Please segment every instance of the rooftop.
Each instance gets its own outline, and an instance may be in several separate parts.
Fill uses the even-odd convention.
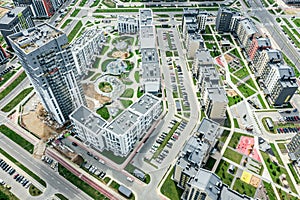
[[[50,25],[46,23],[42,23],[44,24],[37,25],[36,27],[30,28],[21,32],[16,33],[9,36],[8,36],[13,42],[16,45],[26,53],[29,53],[44,45],[54,39],[64,34],[63,32]]]
[[[212,119],[204,118],[201,122],[197,130],[197,132],[204,135],[205,139],[207,139],[212,145],[216,140],[216,138],[220,136],[222,132],[223,131],[219,128],[219,124],[218,123],[211,120]]]
[[[265,50],[267,51],[268,58],[271,63],[276,63],[281,61],[282,59],[282,55],[280,51],[275,49],[269,49]]]
[[[75,51],[79,50],[80,49],[84,46],[94,38],[101,34],[102,35],[101,40],[101,42],[105,42],[105,39],[103,31],[100,29],[88,29],[78,38],[72,43],[72,50]]]
[[[248,18],[245,18],[241,20],[240,23],[243,27],[246,32],[247,35],[251,35],[257,33],[258,31],[255,25],[252,20]]]
[[[18,18],[18,14],[23,12],[23,11],[28,8],[25,7],[16,7],[10,10],[7,9],[6,11],[9,11],[4,14],[4,12],[1,13],[1,14],[3,13],[2,18],[0,20],[0,24],[10,24],[14,19]]]
[[[271,42],[269,38],[258,38],[257,40],[259,48],[260,47],[271,47]]]
[[[150,108],[158,103],[160,100],[154,96],[149,94],[145,93],[139,100],[130,106],[131,109],[138,112],[142,114],[145,114],[149,109]]]
[[[152,25],[153,21],[153,16],[152,9],[151,9],[143,8],[145,9],[141,9],[139,10],[140,20],[140,25]]]
[[[208,93],[208,97],[214,102],[228,102],[228,100],[226,94],[226,93],[223,87],[219,86],[220,87],[207,88]]]
[[[96,134],[98,134],[100,130],[102,130],[103,127],[106,123],[106,121],[97,114],[91,111],[87,108],[84,106],[82,105],[74,111],[70,116],[72,118],[73,118],[84,126],[86,127]]]
[[[118,15],[118,23],[120,21],[130,23],[138,23],[138,18],[137,18],[134,16],[128,16]]]
[[[213,65],[214,63],[214,61],[208,50],[197,50],[195,57],[199,63],[199,64],[203,65],[210,64],[208,65]]]
[[[137,120],[139,116],[135,113],[127,109],[128,110],[125,110],[112,121],[106,128],[111,131],[117,134],[119,134],[121,135],[128,131],[138,120]]]
[[[152,25],[148,25],[146,26],[141,26],[140,29],[140,39],[141,49],[146,48],[155,48],[155,39],[156,41],[154,30],[155,32],[154,26]]]

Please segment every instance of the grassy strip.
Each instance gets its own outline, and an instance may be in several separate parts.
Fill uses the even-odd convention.
[[[58,166],[58,168],[59,174],[65,178],[74,185],[80,189],[94,199],[99,199],[108,200],[108,199],[105,195],[101,194],[98,190],[95,189],[75,175],[59,163]]]
[[[153,155],[151,159],[154,159],[158,157],[158,156],[164,148],[170,139],[177,128],[180,124],[180,122],[177,122],[171,129],[168,134],[165,138],[161,145],[160,145],[156,151]]]
[[[26,73],[24,72],[22,72],[19,77],[18,77],[7,87],[0,93],[0,100],[1,100],[5,97],[18,85],[26,78]]]
[[[61,29],[64,29],[71,21],[72,23],[72,19],[67,19],[61,27]]]
[[[240,164],[241,160],[243,156],[243,155],[229,148],[227,148],[226,151],[225,151],[223,156],[229,159],[238,164]]]
[[[134,94],[134,90],[131,88],[127,88],[123,93],[121,96],[122,97],[128,98],[132,98]]]
[[[239,126],[238,122],[236,118],[234,118],[234,126],[235,128],[239,128]]]
[[[91,6],[90,7],[90,8],[98,6],[98,5],[100,2],[100,0],[95,0]]]
[[[17,71],[15,70],[13,70],[5,74],[1,77],[0,86],[4,85]]]
[[[268,196],[270,200],[276,200],[276,196],[273,189],[271,184],[265,181],[263,181],[263,184],[265,188],[266,192],[266,193]]]
[[[283,18],[282,18],[284,22],[288,25],[289,28],[293,28],[292,24],[287,20],[289,19]]]
[[[289,29],[284,25],[281,26],[286,33],[287,33],[291,40],[295,43],[298,48],[300,48],[300,42],[299,41]]]
[[[300,18],[296,18],[298,19],[293,20],[294,24],[298,27],[300,27]]]
[[[294,63],[282,52],[281,52],[283,56],[283,58],[287,65],[291,66],[292,67],[293,67],[295,74],[296,77],[299,77],[300,75],[300,73]]]
[[[68,40],[70,43],[79,31],[81,28],[83,24],[82,25],[82,21],[78,21],[74,28],[70,33],[68,36]]]
[[[293,177],[294,177],[297,184],[299,184],[300,182],[299,176],[298,175],[293,166],[290,162],[288,165],[290,170],[293,175]]]
[[[258,97],[256,98],[258,98],[263,109],[266,109],[266,106],[260,94],[256,96]]]
[[[4,186],[0,185],[0,199],[3,200],[19,200],[15,195],[6,188]]]
[[[228,130],[224,130],[223,133],[222,132],[220,139],[219,137],[219,141],[223,142],[224,144],[226,140],[230,133],[230,131]]]
[[[20,146],[30,153],[32,154],[33,153],[34,145],[29,142],[12,130],[7,127],[8,126],[2,125],[0,127],[0,132],[7,136],[7,137]]]
[[[133,173],[135,169],[136,169],[144,173],[146,178],[145,178],[144,182],[147,184],[151,183],[150,182],[150,175],[146,173],[142,170],[138,168],[130,163],[128,163],[124,169],[131,174],[134,175],[134,173]]]
[[[107,107],[104,106],[100,108],[95,112],[98,114],[104,119],[106,120],[109,119],[110,115],[108,111]]]
[[[116,9],[98,9],[93,13],[115,13],[115,11],[116,13]],[[139,10],[139,9],[118,9],[117,11],[120,12],[137,12],[138,14]]]
[[[128,108],[133,102],[132,100],[125,100],[121,99],[120,101],[124,107],[124,108]]]
[[[63,195],[59,193],[55,194],[55,196],[62,200],[68,200],[68,198]]]
[[[248,87],[244,84],[243,84],[239,86],[238,87],[238,88],[240,91],[244,96],[246,98],[253,95],[254,93],[255,95],[255,91],[254,91]]]
[[[139,83],[140,81],[140,76],[139,71],[135,71],[134,76],[136,83]]]
[[[83,7],[86,3],[88,0],[82,0],[79,5],[81,7]]]
[[[276,149],[274,144],[272,143],[270,143],[271,148],[274,153],[274,154],[280,165],[284,166],[283,162]]]
[[[24,99],[33,89],[33,87],[29,87],[31,88],[27,88],[22,91],[4,107],[1,110],[4,112],[9,112]]]
[[[0,153],[3,155],[12,162],[20,168],[29,175],[37,181],[42,185],[45,187],[47,186],[45,181],[43,180],[38,176],[23,165],[19,162],[13,157],[7,153],[7,152],[0,148]]]
[[[71,15],[69,16],[74,17],[78,16],[77,15],[80,11],[80,9],[75,9]]]
[[[175,200],[180,200],[181,197],[183,193],[183,190],[179,188],[175,185],[178,185],[173,181],[171,177],[174,172],[174,168],[173,168],[168,175],[160,190],[161,193],[170,199]]]

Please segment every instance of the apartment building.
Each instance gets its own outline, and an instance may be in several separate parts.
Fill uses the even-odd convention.
[[[86,103],[79,77],[77,72],[69,43],[66,34],[52,26],[45,23],[15,34],[8,36],[9,40],[25,71],[41,101],[45,109],[53,119],[57,121],[59,124],[63,124],[69,120],[69,115],[77,108],[81,105],[85,105]]]
[[[117,21],[118,23],[118,33],[121,34],[134,34],[138,33],[139,29],[139,19],[137,17],[127,16],[118,15]]]
[[[236,13],[226,8],[222,7],[221,6],[218,10],[217,16],[216,19],[216,31],[221,32],[219,33],[225,32],[229,32],[233,30],[230,28],[234,26],[232,25],[231,27],[232,21],[231,23],[232,18],[235,14]]]
[[[95,56],[101,54],[102,47],[106,40],[103,30],[99,29],[88,29],[77,39],[73,42],[72,41],[72,46],[71,48],[74,59],[75,64],[77,71],[80,76],[85,75],[87,75],[88,71],[88,69],[92,68],[92,66],[95,60]]]
[[[284,0],[285,3],[289,5],[295,6],[299,6],[300,4],[300,0]]]
[[[8,55],[2,47],[0,45],[0,64],[4,64],[4,63],[8,62]]]
[[[153,24],[153,14],[151,9],[139,9],[139,21],[140,29],[139,27],[140,35],[140,48],[142,59],[141,65],[142,71],[142,82],[144,91],[149,93],[156,94],[160,93],[161,89],[161,85],[160,68],[158,56],[157,52],[156,39],[155,28]]]
[[[289,153],[288,154],[291,160],[294,161],[298,162],[299,165],[300,153],[300,133],[298,133],[293,137],[292,137],[291,141],[287,144],[286,145],[287,148]]]
[[[272,48],[270,39],[269,38],[265,38],[261,37],[260,38],[256,37],[254,37],[251,42],[251,44],[248,49],[247,54],[250,61],[252,61],[256,58],[255,57],[259,55],[263,50],[270,49]],[[253,66],[252,64],[251,68]]]
[[[271,49],[265,49],[267,50],[258,51],[255,55],[254,60],[253,58],[252,68],[254,69],[256,77],[261,77],[263,74],[265,70],[265,69],[269,63],[274,64],[283,62],[282,61],[282,55],[280,51],[279,50]]]
[[[34,27],[34,23],[32,19],[32,15],[31,11],[29,7],[15,7],[2,16],[0,20],[0,31],[6,42],[9,47],[11,47],[11,45],[7,37],[10,35],[32,27]]]
[[[198,50],[195,57],[193,68],[193,74],[197,81],[197,86],[201,95],[201,99],[200,101],[202,108],[205,112],[208,117],[221,124],[224,124],[226,117],[226,110],[228,102],[227,96],[223,86],[221,84],[220,77],[218,72],[215,67],[214,62],[208,50]]]
[[[248,18],[243,18],[245,19],[239,20],[235,32],[237,36],[240,43],[240,47],[246,50],[246,53],[249,49],[253,38],[254,38],[258,36],[258,31],[255,25],[252,20]]]
[[[26,7],[30,7],[34,17],[37,18],[48,18],[52,16],[59,8],[63,3],[63,1],[53,0],[13,0],[14,4],[17,6]]]
[[[134,147],[138,140],[142,139],[143,137],[160,115],[162,110],[160,99],[148,93],[146,93],[133,104],[125,110],[123,112],[110,122],[104,120],[91,111],[83,116],[82,110],[88,110],[82,106],[73,112],[70,116],[72,122],[75,127],[75,130],[79,137],[87,144],[97,150],[101,151],[104,149],[112,151],[116,156],[127,156]],[[94,128],[93,123],[96,122],[98,126]],[[95,129],[91,132],[89,131]]]
[[[199,49],[203,49],[204,47],[204,41],[201,35],[202,34],[196,33],[194,34],[189,34],[188,37],[186,45],[187,53],[188,58],[194,58],[197,50]]]
[[[298,88],[298,86],[293,68],[289,66],[281,64],[282,63],[279,63],[275,64],[268,64],[264,71],[262,75],[262,79],[274,106],[281,106],[288,103]]]

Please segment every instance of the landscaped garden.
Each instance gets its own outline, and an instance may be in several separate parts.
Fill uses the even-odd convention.
[[[230,186],[233,180],[234,176],[228,173],[228,169],[230,164],[227,162],[223,160],[222,159],[219,163],[219,164],[215,172],[220,178],[223,182],[225,184]]]
[[[97,108],[97,112],[96,110],[97,114],[99,114],[102,118],[106,120],[109,119],[110,115],[108,110],[106,106],[104,106],[102,107],[98,109]]]
[[[227,148],[226,151],[225,151],[223,156],[226,158],[227,158],[238,164],[240,164],[241,160],[243,156],[243,155],[229,148]]]
[[[99,84],[99,88],[102,92],[107,93],[113,92],[112,91],[113,89],[112,85],[108,82],[100,82]]]
[[[173,168],[168,175],[160,190],[162,194],[169,198],[169,199],[174,200],[180,200],[181,195],[183,194],[183,190],[179,188],[175,185],[178,185],[171,179],[172,175],[174,172],[174,168]]]
[[[245,134],[235,132],[234,134],[233,132],[233,135],[228,145],[229,146],[235,149],[238,144],[239,141],[241,137],[242,136],[252,137]]]

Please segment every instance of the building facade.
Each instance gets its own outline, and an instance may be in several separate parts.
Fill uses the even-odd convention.
[[[0,64],[4,64],[4,63],[8,62],[8,55],[2,47],[0,45]]]
[[[216,31],[221,32],[229,32],[231,31],[230,27],[232,18],[234,15],[234,14],[231,10],[224,8],[220,7],[218,10],[217,16],[216,19]]]
[[[289,153],[288,154],[291,160],[294,161],[298,162],[299,165],[300,153],[300,133],[298,133],[293,137],[292,137],[291,141],[287,144],[286,145],[287,148]]]
[[[124,16],[118,15],[117,22],[118,20],[118,30],[119,34],[134,34],[138,33],[139,29],[139,19],[136,17],[128,16]]]
[[[80,138],[87,144],[93,147],[97,150],[101,151],[104,149],[112,151],[115,155],[120,156],[127,156],[134,147],[137,142],[138,141],[143,138],[143,137],[152,125],[158,118],[160,115],[162,110],[161,103],[160,99],[148,93],[146,93],[141,97],[133,104],[125,110],[113,120],[110,122],[105,121],[101,118],[94,115],[92,111],[89,111],[89,114],[83,116],[82,111],[84,108],[82,106],[73,112],[70,117],[72,122],[76,128],[75,127],[76,132]],[[99,141],[101,141],[102,146],[99,147]],[[95,127],[93,122],[96,122],[97,127]],[[90,131],[91,129],[97,129],[91,132]],[[90,118],[85,116],[91,116]]]
[[[92,64],[93,64],[95,60],[95,56],[100,55],[104,43],[105,43],[106,39],[103,31],[99,29],[87,29],[82,35],[82,36],[77,39],[73,42],[72,43],[72,53],[73,55],[76,68],[79,75],[87,75],[88,71],[88,69],[92,68]]]
[[[28,29],[22,32],[16,33],[8,37],[16,54],[18,57],[30,80],[41,100],[45,109],[50,115],[54,119],[60,124],[64,124],[69,119],[69,115],[77,108],[81,105],[85,105],[86,103],[79,77],[77,72],[69,43],[66,34],[55,28],[47,24],[42,24],[32,28]]]
[[[258,36],[258,31],[252,20],[248,18],[244,18],[244,19],[239,20],[237,26],[235,30],[235,32],[239,40],[241,49],[242,48],[245,49],[246,53],[248,51],[251,45],[253,39]]]
[[[32,27],[34,27],[34,23],[32,19],[32,15],[31,11],[29,7],[15,7],[15,8],[7,12],[0,20],[0,31],[5,40],[7,44],[7,45],[11,47],[10,43],[7,37],[10,35]]]
[[[204,47],[204,41],[201,35],[201,34],[196,33],[194,34],[189,34],[187,41],[187,45],[186,43],[187,49],[187,54],[188,58],[194,58],[197,50],[199,49],[203,49]]]

